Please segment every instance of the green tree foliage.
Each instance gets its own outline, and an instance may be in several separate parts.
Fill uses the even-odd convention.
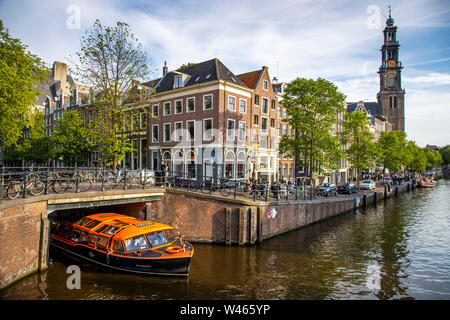
[[[344,157],[349,163],[352,169],[357,170],[357,182],[359,187],[360,177],[360,170],[363,170],[371,168],[375,165],[375,162],[377,151],[373,136],[369,129],[369,122],[365,113],[361,111],[356,111],[344,114],[343,129],[341,136],[341,143],[345,146],[344,151]]]
[[[281,103],[287,109],[287,121],[294,131],[294,137],[284,135],[280,142],[280,152],[295,158],[296,168],[303,167],[309,168],[309,173],[318,172],[324,169],[337,169],[336,164],[341,156],[338,138],[332,132],[337,120],[337,114],[344,111],[343,104],[346,96],[339,92],[334,84],[326,80],[319,78],[317,80],[301,78],[297,78],[287,85],[283,99]],[[312,185],[312,178],[309,183]]]
[[[55,130],[52,136],[52,141],[55,148],[54,152],[56,156],[63,156],[63,160],[67,165],[72,166],[76,164],[81,164],[86,162],[92,149],[93,145],[91,141],[91,133],[88,127],[86,126],[76,110],[70,110],[64,114],[63,118],[56,121],[55,126]]]
[[[178,68],[180,69],[192,66],[196,64],[196,63],[189,62],[187,63],[182,65]]]
[[[445,146],[439,150],[439,152],[441,155],[443,162],[443,164],[447,165],[450,164],[450,145],[447,145]]]
[[[24,127],[22,136],[16,145],[12,145],[5,148],[5,163],[16,164],[22,161],[28,161],[37,165],[45,164],[52,156],[52,145],[50,139],[46,136],[42,112],[36,112],[30,116],[30,120],[29,127]]]
[[[415,141],[408,141],[404,149],[403,156],[403,163],[406,167],[408,169],[412,171],[422,173],[425,169],[427,165],[427,158],[425,153],[423,149],[416,145]]]
[[[0,146],[5,147],[15,145],[21,140],[23,128],[29,126],[32,120],[33,104],[40,93],[37,87],[47,79],[48,71],[41,59],[31,53],[26,51],[27,46],[22,44],[19,39],[12,38],[9,34],[8,30],[4,28],[2,21],[0,19]]]
[[[385,172],[386,168],[393,171],[400,171],[402,165],[404,161],[404,148],[406,144],[406,133],[401,131],[393,131],[391,132],[382,132],[379,139],[377,143],[378,155],[378,159],[379,163],[383,165],[383,172]]]
[[[141,45],[130,30],[128,24],[119,21],[114,27],[105,27],[97,19],[93,26],[81,40],[81,50],[77,53],[78,61],[75,65],[76,70],[74,74],[81,79],[85,80],[94,90],[99,98],[91,108],[94,120],[90,124],[94,139],[105,156],[104,161],[109,165],[114,165],[117,161],[122,159],[125,152],[132,150],[129,138],[124,132],[123,113],[129,107],[125,102],[134,100],[140,92],[131,89],[134,80],[144,79],[149,73],[146,54]]]
[[[423,150],[425,154],[427,161],[426,169],[427,168],[433,168],[442,164],[444,162],[440,153],[436,151],[434,152],[430,151],[429,149],[425,147]]]

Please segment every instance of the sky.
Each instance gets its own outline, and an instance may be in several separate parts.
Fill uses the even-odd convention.
[[[276,76],[280,81],[288,82],[298,77],[315,78],[321,77],[334,82],[347,97],[347,102],[366,101],[375,101],[379,88],[379,76],[377,72],[381,62],[380,50],[383,42],[383,31],[388,13],[388,6],[392,5],[392,15],[398,28],[397,39],[400,43],[399,59],[404,67],[402,71],[402,85],[405,90],[405,115],[407,139],[416,141],[418,145],[432,144],[442,146],[450,144],[450,0],[349,1],[345,0],[267,0],[226,0],[177,0],[138,0],[130,1],[108,0],[0,0],[0,18],[13,37],[18,38],[27,45],[30,52],[39,56],[50,65],[55,61],[67,62],[80,48],[80,38],[98,18],[103,25],[113,25],[118,21],[126,22],[142,44],[148,56],[154,78],[159,77],[165,60],[170,71],[188,62],[198,62],[218,58],[235,74],[257,70],[264,66],[268,66],[271,77]]]

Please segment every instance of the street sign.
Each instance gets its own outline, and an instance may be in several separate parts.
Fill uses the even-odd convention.
[[[257,160],[256,156],[252,156],[251,158],[251,162],[252,164],[256,164]]]

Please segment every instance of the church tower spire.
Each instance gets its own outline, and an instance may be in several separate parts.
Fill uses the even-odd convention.
[[[377,96],[378,102],[381,108],[382,113],[392,125],[393,130],[405,131],[405,123],[404,100],[405,90],[401,88],[401,71],[403,67],[399,59],[399,49],[400,45],[397,39],[397,28],[394,24],[394,20],[391,14],[391,8],[389,5],[389,16],[386,22],[386,26],[383,32],[384,36],[384,42],[381,48],[381,65],[378,72],[380,76],[380,90]]]

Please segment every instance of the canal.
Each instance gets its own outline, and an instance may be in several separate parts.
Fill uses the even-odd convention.
[[[196,244],[190,275],[187,279],[152,277],[106,272],[100,268],[51,251],[49,269],[45,272],[28,277],[1,291],[0,299],[376,299],[450,299],[450,181],[440,180],[435,189],[417,189],[409,193],[402,194],[366,211],[350,212],[320,223],[272,238],[258,245],[246,247]],[[68,266],[79,265],[81,272],[81,289],[68,289],[67,280],[71,274],[66,273]]]

